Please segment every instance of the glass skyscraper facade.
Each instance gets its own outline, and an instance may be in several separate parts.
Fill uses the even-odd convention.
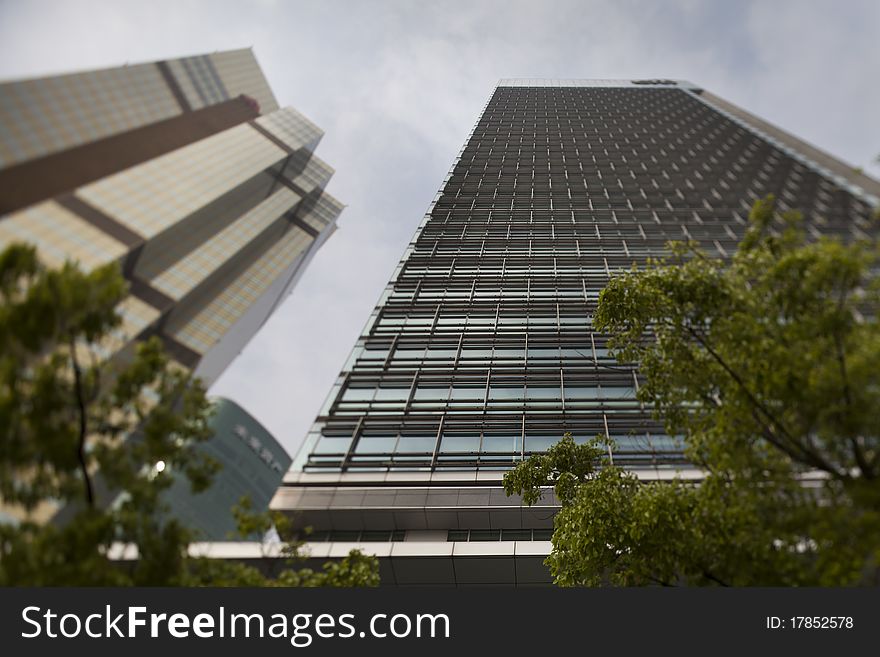
[[[158,335],[172,359],[211,386],[289,293],[315,252],[334,231],[343,205],[324,190],[334,170],[314,154],[323,132],[294,108],[279,106],[251,49],[246,49],[0,84],[0,250],[15,242],[32,243],[47,266],[59,266],[70,259],[87,271],[117,261],[129,285],[129,294],[118,307],[123,323],[114,335],[100,345],[100,357],[125,359],[139,340]],[[218,476],[213,492],[196,503],[205,506],[223,490],[256,489],[253,481],[239,482],[242,468],[254,476],[263,474],[263,486],[273,490],[288,462],[279,447],[275,470],[257,467],[238,468],[235,454],[226,456],[230,467]],[[215,537],[224,535],[231,518],[228,504],[221,517],[195,523]],[[44,504],[28,517],[44,520],[56,512],[55,504]],[[264,508],[270,494],[264,491],[253,500]],[[223,437],[208,449],[222,450]]]
[[[176,477],[170,489],[164,493],[166,502],[170,505],[173,515],[187,527],[195,531],[199,541],[226,541],[240,539],[236,522],[231,510],[247,495],[254,511],[261,512],[265,510],[291,461],[290,457],[270,432],[234,401],[224,398],[213,398],[214,410],[209,422],[213,438],[198,445],[196,449],[220,463],[222,468],[206,490],[194,494],[188,481],[183,477]]]
[[[550,494],[539,507],[525,508],[501,490],[502,473],[522,459],[546,449],[568,431],[580,442],[604,432],[616,442],[610,458],[649,479],[688,471],[680,446],[637,400],[638,371],[609,357],[605,335],[593,330],[592,318],[600,292],[613,274],[662,254],[667,240],[694,240],[715,257],[731,256],[744,232],[752,201],[773,193],[780,209],[802,209],[809,233],[865,237],[880,186],[827,155],[686,82],[667,80],[576,81],[504,80],[499,83],[390,280],[273,502],[329,543],[319,557],[363,539],[363,532],[391,531],[396,539],[372,550],[382,557],[386,583],[489,584],[535,584],[548,580],[539,562],[549,551],[548,535],[556,502]]]
[[[211,385],[292,288],[312,254],[334,230],[342,205],[324,190],[334,170],[313,154],[323,132],[292,107],[280,108],[251,50],[247,49],[51,77],[0,83],[0,248],[17,241],[35,244],[41,259],[53,267],[71,259],[87,270],[112,261],[119,261],[131,292],[119,308],[125,322],[116,342],[107,351],[124,353],[138,339],[158,334],[172,357]]]

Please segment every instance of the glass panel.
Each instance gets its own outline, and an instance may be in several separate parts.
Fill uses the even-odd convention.
[[[375,401],[404,401],[408,398],[409,392],[409,387],[389,388],[391,387],[381,387],[376,390]]]
[[[359,440],[355,449],[355,453],[359,454],[382,453],[392,452],[397,441],[396,437],[374,437],[362,436]]]
[[[483,400],[485,393],[485,386],[475,387],[468,387],[452,386],[450,399],[455,400]]]
[[[679,452],[683,450],[683,444],[681,438],[676,438],[661,434],[656,434],[648,436],[642,434],[640,435],[616,435],[612,437],[616,444],[616,450],[621,451],[667,452]]]
[[[520,451],[521,435],[509,436],[490,436],[484,435],[482,443],[482,452],[503,452],[508,453]]]
[[[470,360],[485,360],[491,358],[491,349],[463,349],[460,358]]]
[[[526,436],[525,451],[528,452],[541,452],[545,451],[560,440],[560,437],[554,436]]]
[[[344,454],[347,450],[351,442],[351,437],[328,437],[324,436],[320,440],[312,452],[316,454],[335,454],[340,453]]]
[[[501,541],[527,541],[531,540],[532,534],[531,530],[501,530]]]
[[[480,436],[443,435],[439,451],[444,453],[457,452],[465,452],[478,451],[480,444]]]
[[[366,388],[350,387],[345,390],[342,397],[342,401],[371,401],[376,390],[376,388],[372,387]]]
[[[415,389],[414,400],[427,400],[444,401],[447,399],[449,392],[449,385],[441,387],[432,387],[420,386]]]
[[[601,395],[603,399],[636,399],[634,387],[620,386],[607,386],[603,385],[601,389]]]
[[[455,358],[457,351],[457,349],[428,348],[425,357],[427,359],[450,360]]]
[[[399,348],[395,351],[394,360],[416,360],[424,358],[425,348],[417,348],[413,349],[409,348]]]
[[[561,390],[559,386],[551,387],[528,385],[526,399],[557,400],[561,399]]]
[[[489,400],[508,401],[518,400],[523,398],[523,387],[521,386],[511,387],[491,386],[489,390]]]
[[[433,452],[436,440],[435,436],[401,436],[397,446],[397,453],[420,453]]]
[[[599,388],[591,386],[570,385],[566,385],[565,390],[565,394],[566,400],[575,399],[599,399]]]
[[[438,325],[464,325],[467,318],[463,315],[448,315],[446,316],[442,316],[438,318]]]

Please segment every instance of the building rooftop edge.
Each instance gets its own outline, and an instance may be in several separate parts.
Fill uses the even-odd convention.
[[[553,78],[502,78],[497,83],[496,87],[614,87],[653,88],[681,88],[691,90],[702,90],[700,86],[688,81],[664,78],[626,79],[575,79]]]
[[[80,68],[57,71],[46,71],[42,73],[29,74],[12,77],[0,77],[0,85],[43,80],[47,79],[60,78],[87,73],[93,73],[131,67],[154,64],[164,61],[171,61],[222,53],[231,53],[247,51],[253,52],[253,47],[233,48],[171,56],[167,57],[155,57],[151,59],[139,59],[132,61],[127,60],[123,62],[115,64],[92,66],[86,65]]]
[[[665,78],[625,79],[568,79],[546,78],[501,78],[495,87],[535,87],[654,88],[681,89],[692,93],[706,104],[744,126],[773,145],[781,148],[789,154],[873,207],[880,207],[880,183],[868,174],[804,140],[717,96],[706,91],[700,86],[688,81]]]

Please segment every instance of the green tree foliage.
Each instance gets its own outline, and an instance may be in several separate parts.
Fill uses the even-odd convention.
[[[42,266],[33,247],[14,244],[0,253],[0,495],[4,504],[28,511],[28,520],[0,525],[0,585],[376,585],[378,562],[357,552],[319,572],[286,569],[268,578],[257,568],[190,558],[187,550],[195,535],[171,516],[161,494],[172,484],[172,472],[184,473],[195,493],[208,487],[218,466],[195,448],[209,437],[210,405],[201,384],[183,369],[171,365],[156,337],[108,360],[122,323],[117,309],[128,290],[116,264],[84,272],[71,262],[56,270]],[[32,520],[50,507],[65,506],[74,512],[65,524]],[[110,558],[114,544],[136,546],[138,558],[124,566]],[[245,535],[267,528],[268,516],[261,520],[243,508],[241,518]],[[121,492],[114,505],[100,499],[100,490]],[[290,559],[300,556],[294,543],[285,552]]]
[[[232,510],[237,522],[237,529],[240,536],[266,536],[274,532],[284,541],[273,543],[264,541],[261,545],[261,558],[257,564],[249,564],[207,559],[196,559],[191,562],[188,583],[194,585],[223,586],[328,587],[379,586],[378,562],[374,557],[367,556],[357,550],[352,550],[348,556],[339,561],[326,561],[318,571],[305,567],[292,567],[303,560],[300,541],[294,540],[289,518],[282,513],[269,511],[259,513],[253,512],[250,498],[244,497]]]
[[[880,585],[880,328],[878,324],[880,252],[875,241],[806,240],[798,212],[777,213],[771,196],[754,204],[748,230],[735,255],[726,262],[710,258],[693,243],[670,243],[671,256],[613,278],[600,296],[594,326],[610,335],[610,345],[619,360],[638,363],[643,380],[637,397],[665,422],[667,433],[684,437],[687,458],[703,473],[701,480],[643,481],[604,459],[600,439],[579,446],[568,436],[545,455],[531,457],[506,476],[505,489],[534,504],[544,486],[555,486],[563,507],[555,520],[552,553],[546,562],[559,585]]]

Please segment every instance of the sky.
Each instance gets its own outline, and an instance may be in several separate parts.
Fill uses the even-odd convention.
[[[42,76],[251,46],[280,104],[297,108],[326,131],[316,153],[337,170],[327,189],[347,206],[338,220],[339,229],[315,256],[295,290],[209,391],[240,402],[294,455],[405,248],[500,78],[669,78],[689,80],[880,178],[880,24],[880,2],[851,0],[824,2],[809,0],[500,1],[240,0],[0,0],[0,79]]]

